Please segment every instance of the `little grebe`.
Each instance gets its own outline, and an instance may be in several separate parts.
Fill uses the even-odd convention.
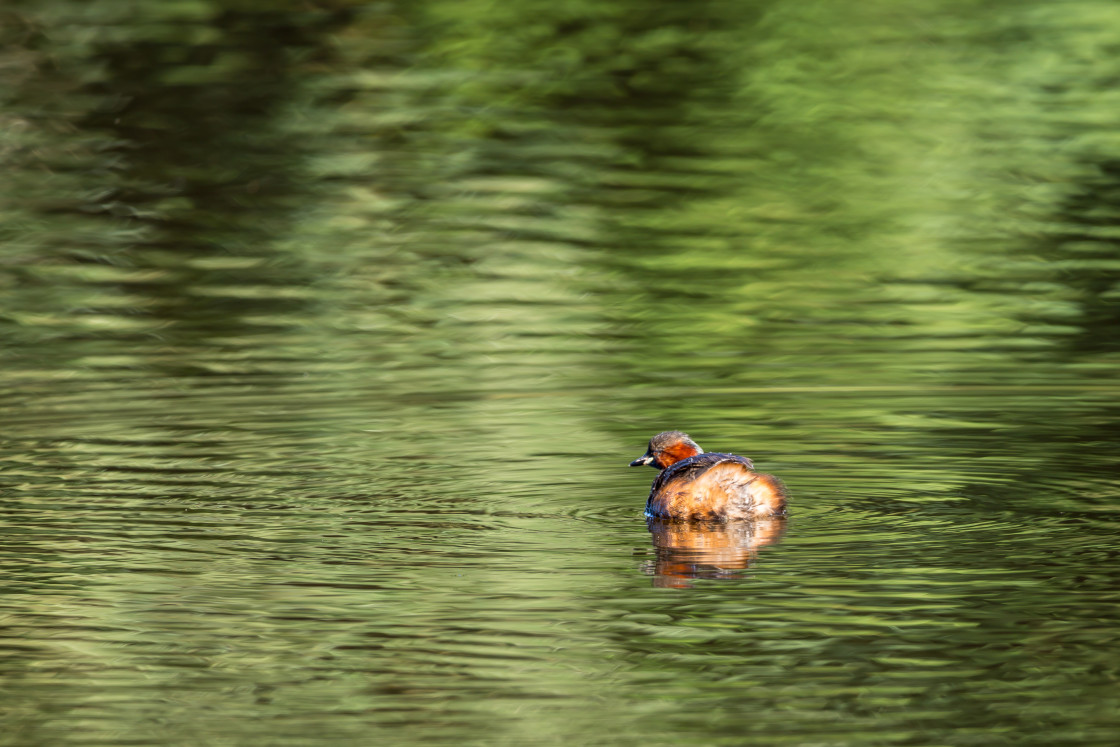
[[[671,431],[658,434],[651,439],[646,453],[630,463],[630,467],[648,465],[661,470],[652,485],[646,508],[646,515],[657,518],[726,521],[785,515],[787,494],[782,482],[775,476],[754,472],[752,460],[737,455],[721,453],[706,453],[682,431]]]

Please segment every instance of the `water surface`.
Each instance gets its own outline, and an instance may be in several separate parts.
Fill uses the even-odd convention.
[[[1120,738],[1117,557],[1120,274],[1120,139],[1115,135],[1118,9],[1097,2],[936,2],[903,13],[890,3],[687,3],[636,9],[630,2],[161,3],[36,1],[4,9],[0,53],[0,389],[1,743],[17,745],[193,744],[1113,744]],[[741,452],[784,479],[793,494],[791,519],[746,526],[648,525],[641,512],[653,471],[626,468],[657,430],[685,429],[706,449]]]

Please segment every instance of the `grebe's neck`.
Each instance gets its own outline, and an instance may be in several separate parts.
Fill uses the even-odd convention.
[[[669,445],[658,453],[657,458],[658,466],[664,469],[678,462],[693,456],[703,453],[701,449],[696,443],[689,440],[682,440]]]

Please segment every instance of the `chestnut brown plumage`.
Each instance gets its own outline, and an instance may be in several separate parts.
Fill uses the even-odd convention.
[[[667,431],[652,437],[645,454],[631,462],[630,466],[652,466],[660,470],[651,488],[645,514],[656,518],[724,521],[779,516],[786,514],[788,494],[782,482],[776,476],[755,472],[751,459],[732,454],[714,452],[706,453],[686,434],[680,431]]]

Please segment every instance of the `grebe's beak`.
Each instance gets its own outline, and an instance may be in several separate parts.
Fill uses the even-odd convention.
[[[630,467],[636,467],[649,465],[653,463],[654,457],[647,452],[647,453],[636,459],[629,464]]]

